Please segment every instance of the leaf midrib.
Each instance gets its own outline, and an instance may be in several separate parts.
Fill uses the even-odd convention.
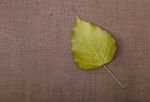
[[[110,43],[111,41],[109,39],[108,48],[107,46],[107,51],[103,59],[102,61],[102,59],[99,55],[98,53],[92,45],[94,45],[90,42],[92,42],[89,38],[91,37],[87,37],[83,32],[83,34],[85,37],[87,41],[91,47],[92,51],[93,49],[93,54],[94,52],[96,56],[99,61],[103,64],[105,63],[103,62],[105,59],[105,58],[110,50]],[[91,34],[89,33],[88,33],[89,35]]]
[[[94,52],[96,56],[99,61],[99,62],[103,63],[97,52],[93,46],[92,45],[94,44],[92,44],[90,39],[83,33],[83,34],[85,37],[87,41],[91,47],[92,51],[93,49],[93,54]],[[88,34],[89,34],[89,33],[88,32]]]

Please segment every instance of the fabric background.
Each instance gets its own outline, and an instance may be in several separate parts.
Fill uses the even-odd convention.
[[[150,102],[150,0],[0,0],[0,102]],[[72,8],[75,7],[81,17],[98,25],[106,29],[113,34],[117,42],[117,52],[114,60],[107,65],[123,83],[127,86],[127,90],[121,89],[108,73],[103,68],[91,71],[83,71],[78,68],[73,61],[71,53],[71,30],[74,20],[74,14]]]

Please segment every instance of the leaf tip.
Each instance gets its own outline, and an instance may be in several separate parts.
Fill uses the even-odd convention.
[[[76,8],[73,7],[73,10],[76,20],[80,20],[80,16],[79,18]]]
[[[80,17],[77,15],[75,15],[76,20],[80,20]]]

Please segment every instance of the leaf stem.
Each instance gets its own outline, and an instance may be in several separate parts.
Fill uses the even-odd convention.
[[[122,82],[111,72],[112,71],[105,66],[107,65],[103,65],[103,66],[108,73],[113,77],[120,87],[121,86],[124,90],[126,87],[122,84],[124,83],[120,83]]]

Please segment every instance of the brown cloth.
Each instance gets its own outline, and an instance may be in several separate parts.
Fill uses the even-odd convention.
[[[150,0],[0,0],[0,102],[150,102]],[[120,80],[127,86],[126,90],[122,89],[107,72],[104,68],[91,71],[84,71],[79,69],[73,61],[71,53],[71,30],[75,17],[72,8],[76,8],[80,17],[106,29],[114,36],[117,42],[117,52],[115,57],[112,62],[107,65]]]

